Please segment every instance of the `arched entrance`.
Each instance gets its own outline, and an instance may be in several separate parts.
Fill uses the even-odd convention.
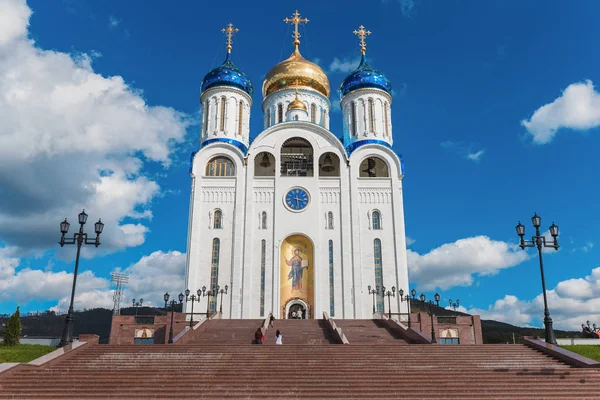
[[[295,312],[296,319],[299,315],[304,319],[312,318],[311,311],[313,306],[314,292],[314,259],[313,244],[306,236],[300,235],[291,235],[282,242],[280,249],[280,298],[281,310],[280,319],[287,319]]]

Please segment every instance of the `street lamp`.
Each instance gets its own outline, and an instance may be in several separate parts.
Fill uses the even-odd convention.
[[[59,343],[58,347],[62,347],[73,342],[72,334],[74,319],[74,312],[73,307],[79,263],[80,251],[83,244],[89,245],[93,244],[96,248],[101,244],[99,238],[104,226],[100,219],[94,224],[96,236],[96,239],[88,239],[88,234],[83,232],[83,228],[87,220],[88,215],[87,215],[84,210],[78,215],[78,221],[80,225],[79,232],[75,232],[71,238],[66,238],[70,225],[66,218],[60,224],[61,238],[59,243],[62,248],[66,244],[70,245],[75,244],[77,245],[77,249],[72,288],[70,303],[61,340]]]
[[[434,296],[436,302],[436,306],[440,307],[439,306],[440,297],[439,293],[436,293]]]
[[[138,311],[138,307],[141,307],[143,304],[143,298],[140,298],[139,302],[136,302],[136,298],[132,299],[132,303],[134,308],[135,308],[135,316],[137,316]]]
[[[185,299],[186,303],[190,301],[192,302],[191,310],[190,327],[191,329],[193,326],[194,307],[194,303],[197,301],[199,304],[202,296],[202,290],[200,289],[197,290],[197,297],[194,293],[190,296],[189,297],[190,291],[191,290],[187,289],[186,288],[185,295]]]
[[[459,304],[460,300],[458,299],[456,299],[456,302],[453,302],[452,299],[449,299],[449,303],[450,307],[452,307],[455,312],[458,307],[459,307]]]
[[[164,294],[165,308],[166,312],[167,310],[167,305],[168,303],[171,307],[171,321],[169,333],[168,343],[171,344],[173,343],[173,330],[174,316],[175,306],[178,304],[182,304],[184,299],[184,294],[180,293],[178,297],[179,301],[179,303],[174,299],[169,302],[169,300],[170,296],[168,292]]]
[[[395,286],[392,286],[392,291],[391,293],[388,289],[387,293],[384,292],[383,296],[387,296],[388,298],[388,318],[391,319],[391,297],[395,297],[395,293],[396,289]]]
[[[222,313],[223,295],[226,294],[227,294],[228,289],[228,285],[225,285],[224,289],[219,287],[219,285],[217,285],[216,295],[217,294],[221,294],[221,298],[219,312],[221,315]]]
[[[376,311],[375,304],[375,297],[376,293],[378,296],[379,292],[379,286],[376,286],[375,290],[374,288],[373,290],[369,284],[368,289],[368,293],[373,296],[373,313],[374,315]]]
[[[558,250],[559,246],[557,239],[558,233],[558,226],[553,223],[549,228],[550,235],[554,238],[551,240],[547,240],[540,232],[541,216],[540,218],[535,212],[532,218],[532,222],[536,230],[536,234],[529,240],[524,240],[525,230],[525,226],[519,222],[516,228],[517,233],[520,238],[520,242],[519,246],[523,249],[531,247],[537,247],[538,251],[540,266],[544,305],[545,342],[557,345],[552,326],[553,324],[548,307],[544,273],[543,265],[542,250],[543,247],[552,247],[556,250]]]
[[[433,308],[433,301],[431,300],[427,303],[425,303],[425,299],[426,299],[425,295],[423,293],[420,295],[420,299],[423,304],[423,308],[425,309],[425,304],[429,305],[428,306],[428,310],[427,311],[430,317],[431,321],[431,334],[432,340],[431,338],[431,343],[436,343],[435,331],[434,326],[433,311],[432,306]]]
[[[210,290],[206,291],[206,286],[203,286],[202,290],[203,294],[203,296],[208,296],[207,302],[207,306],[206,317],[208,320],[210,313],[209,315],[210,309],[210,300],[211,296],[215,297],[215,304],[216,302],[216,287],[213,287],[213,290]]]
[[[412,327],[411,326],[411,319],[410,300],[410,296],[407,294],[405,297],[403,289],[401,289],[397,292],[399,293],[399,297],[401,301],[405,301],[407,302],[408,324],[408,328]]]

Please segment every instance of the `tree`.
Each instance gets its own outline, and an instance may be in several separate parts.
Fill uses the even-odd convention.
[[[19,343],[20,336],[22,331],[20,317],[20,311],[18,306],[16,311],[12,314],[8,321],[7,325],[4,332],[4,344],[7,346],[13,346]]]

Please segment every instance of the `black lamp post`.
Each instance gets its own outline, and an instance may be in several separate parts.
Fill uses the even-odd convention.
[[[396,289],[395,286],[392,286],[392,292],[389,291],[389,290],[382,295],[389,297],[388,298],[388,318],[392,319],[391,318],[391,297],[395,297],[395,293]]]
[[[216,295],[217,295],[216,291],[216,287],[213,287],[213,290],[211,290],[205,291],[206,287],[204,285],[202,289],[203,293],[203,296],[208,296],[207,303],[207,307],[206,318],[208,319],[210,315],[210,302],[211,296],[215,297],[215,304],[216,302]]]
[[[104,226],[100,219],[94,225],[95,228],[96,238],[89,240],[87,233],[83,233],[83,228],[87,220],[88,215],[87,215],[84,210],[78,215],[78,221],[80,225],[79,232],[75,232],[71,238],[65,238],[70,226],[66,219],[60,223],[61,238],[59,243],[62,248],[66,243],[67,245],[76,244],[77,248],[76,258],[70,303],[61,340],[59,343],[58,347],[62,347],[73,342],[72,334],[74,319],[74,312],[73,307],[76,285],[81,247],[84,244],[89,245],[93,244],[97,248],[100,244],[99,238]]]
[[[178,304],[182,304],[184,299],[184,294],[180,293],[178,297],[179,301],[179,303],[174,299],[169,302],[170,297],[169,293],[165,293],[164,297],[165,305],[165,310],[167,310],[167,305],[168,303],[171,307],[171,320],[169,334],[168,343],[171,344],[173,343],[173,332],[174,316],[175,306]]]
[[[190,296],[189,297],[190,291],[191,290],[187,289],[186,288],[185,295],[185,299],[186,303],[190,301],[192,302],[191,310],[190,327],[191,329],[193,326],[194,307],[194,303],[197,301],[199,303],[202,296],[202,290],[200,289],[197,290],[197,297],[194,293]]]
[[[407,302],[408,320],[408,326],[410,329],[411,325],[411,319],[410,300],[410,296],[407,294],[405,297],[403,289],[399,289],[398,294],[399,292],[399,297],[401,301],[405,301]]]
[[[430,317],[431,323],[431,343],[436,343],[435,331],[434,326],[433,311],[432,306],[433,308],[433,302],[431,299],[428,303],[424,303],[426,298],[423,292],[420,296],[420,299],[423,304],[423,309],[425,309],[425,304],[429,305],[428,306],[428,309],[426,309]],[[439,299],[439,295],[436,294],[438,297]]]
[[[440,307],[439,306],[440,297],[439,293],[436,293],[434,296],[434,298],[436,302],[436,306]]]
[[[217,285],[216,290],[216,294],[221,294],[220,305],[219,309],[219,313],[222,314],[223,296],[225,294],[227,294],[228,289],[228,285],[225,285],[224,289]]]
[[[373,306],[372,311],[374,315],[376,311],[375,304],[375,295],[378,294],[379,294],[379,286],[376,286],[376,287],[374,290],[369,284],[368,289],[368,293],[373,296]]]
[[[532,218],[532,222],[536,230],[536,234],[529,240],[524,240],[525,230],[525,226],[519,222],[516,228],[517,233],[520,238],[520,242],[519,246],[523,249],[531,247],[537,247],[538,251],[540,266],[544,305],[545,342],[557,345],[552,326],[553,324],[548,307],[543,265],[542,250],[543,247],[552,247],[557,251],[559,247],[557,240],[558,232],[558,226],[553,223],[549,228],[550,234],[553,238],[552,240],[547,240],[540,232],[541,216],[540,218],[535,212]]]
[[[412,298],[415,299],[416,295],[417,291],[416,293],[416,289],[413,288],[411,292]]]
[[[454,312],[459,306],[460,299],[456,299],[456,302],[453,302],[452,299],[449,299],[449,304],[451,308],[453,308]]]
[[[132,299],[132,303],[135,310],[135,316],[137,316],[138,312],[138,307],[141,307],[143,304],[143,298],[140,298],[139,302],[136,302],[136,298]]]

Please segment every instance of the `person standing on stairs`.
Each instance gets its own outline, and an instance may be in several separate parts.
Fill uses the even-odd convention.
[[[269,326],[270,328],[274,327],[274,322],[275,318],[272,313],[271,311],[269,318]]]
[[[264,336],[262,332],[261,328],[258,328],[255,334],[254,344],[263,344]]]
[[[282,345],[282,336],[280,330],[277,330],[276,333],[276,337],[275,344],[278,345]]]

